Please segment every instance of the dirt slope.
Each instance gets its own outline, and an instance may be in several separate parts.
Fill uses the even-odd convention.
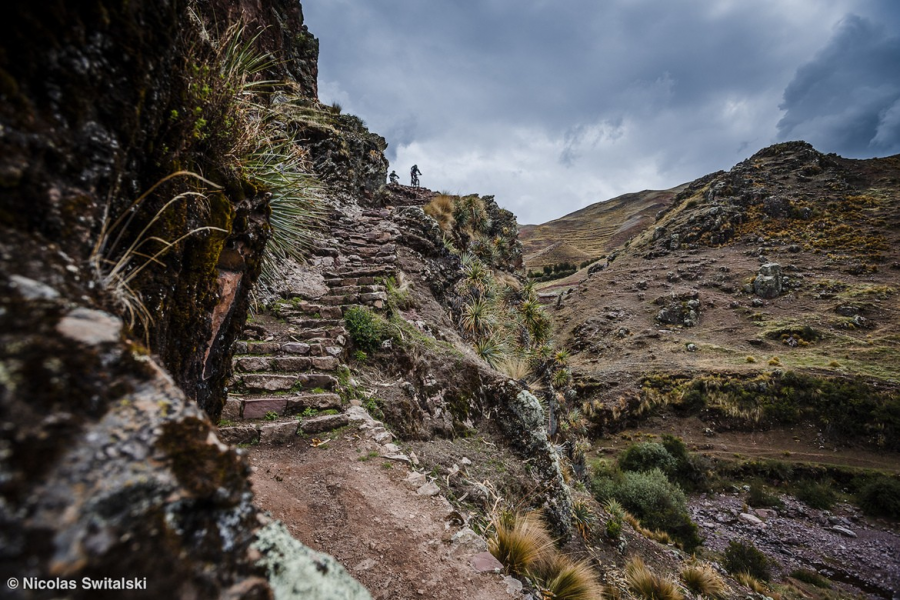
[[[471,551],[455,550],[451,553],[450,536],[460,528],[446,520],[452,509],[444,497],[418,495],[414,486],[403,481],[411,471],[403,464],[368,455],[373,443],[362,438],[352,429],[327,444],[314,449],[303,439],[289,445],[253,447],[249,455],[255,472],[252,478],[257,503],[287,525],[292,534],[312,548],[334,556],[378,599],[404,600],[421,598],[455,600],[463,598],[486,600],[510,598],[501,575],[477,573],[470,565]]]
[[[519,236],[523,246],[526,268],[539,269],[546,265],[565,261],[578,263],[587,258],[596,258],[605,254],[651,224],[659,211],[669,206],[674,198],[685,186],[680,186],[667,190],[656,191],[650,190],[627,194],[602,202],[596,203],[560,218],[540,225],[525,225],[520,227]],[[575,261],[566,257],[560,258],[554,253],[545,254],[541,251],[562,240],[583,257]]]

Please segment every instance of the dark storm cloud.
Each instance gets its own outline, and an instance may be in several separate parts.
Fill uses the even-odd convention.
[[[854,14],[843,19],[830,42],[808,63],[799,68],[794,78],[786,89],[781,108],[787,111],[778,124],[779,138],[803,138],[824,150],[857,157],[900,153],[900,38],[895,31]]]
[[[776,127],[781,118],[793,137],[809,136],[810,110],[799,110],[804,101],[784,92],[802,64],[815,64],[835,25],[851,13],[877,23],[897,3],[871,0],[758,0],[752,3],[741,0],[610,0],[600,3],[587,0],[445,0],[437,3],[414,0],[305,0],[303,7],[310,30],[320,38],[320,95],[326,102],[337,101],[389,140],[388,159],[400,173],[415,162],[424,170],[423,183],[440,191],[492,193],[525,222],[544,221],[618,194],[649,188],[667,188],[732,165],[788,132]],[[869,125],[867,144],[890,141],[900,119],[900,107],[893,111],[874,92],[864,95],[861,114],[880,118]],[[871,68],[873,83],[884,70]],[[847,152],[845,147],[828,147],[828,151]],[[872,53],[857,53],[853,57],[868,59]]]

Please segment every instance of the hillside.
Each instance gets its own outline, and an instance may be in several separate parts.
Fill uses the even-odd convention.
[[[679,186],[668,190],[631,193],[591,205],[560,218],[540,225],[521,225],[518,233],[523,246],[526,269],[539,270],[546,265],[551,265],[561,262],[580,263],[585,260],[599,258],[650,225],[658,212],[668,207],[674,198],[685,186]],[[565,246],[561,250],[549,249],[564,242]]]

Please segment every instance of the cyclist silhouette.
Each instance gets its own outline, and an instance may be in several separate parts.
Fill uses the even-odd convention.
[[[397,184],[399,180],[399,176],[397,175],[396,171],[392,170],[389,176],[390,182],[392,184]]]
[[[413,165],[410,171],[411,181],[411,185],[415,187],[419,187],[420,182],[418,176],[422,174],[417,165]]]

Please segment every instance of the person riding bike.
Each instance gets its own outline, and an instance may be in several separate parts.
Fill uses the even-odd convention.
[[[392,170],[389,176],[390,183],[393,184],[397,184],[399,180],[399,176],[397,175],[396,171]]]
[[[410,171],[411,181],[411,185],[415,187],[419,187],[420,182],[418,176],[422,174],[417,165],[413,165]]]

